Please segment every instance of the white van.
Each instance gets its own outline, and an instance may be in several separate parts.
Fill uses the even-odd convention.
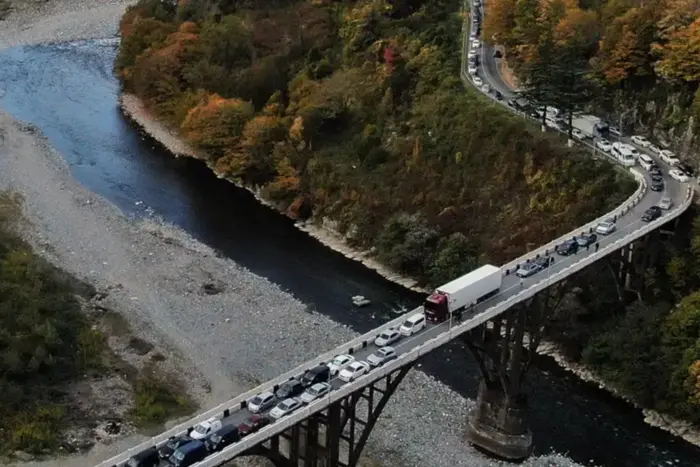
[[[406,336],[410,336],[420,331],[425,327],[426,323],[426,319],[424,313],[418,313],[411,316],[400,326],[399,330],[402,335]]]
[[[652,158],[645,154],[640,154],[639,158],[638,159],[640,164],[645,170],[649,171],[652,167],[654,164],[654,162]]]
[[[635,165],[636,161],[635,157],[633,153],[627,145],[623,143],[613,143],[612,146],[611,153],[622,165],[626,167],[630,167]]]

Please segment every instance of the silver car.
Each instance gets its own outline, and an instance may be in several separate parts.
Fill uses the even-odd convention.
[[[278,404],[270,411],[269,415],[274,419],[278,419],[283,417],[293,412],[303,404],[299,398],[288,398]]]
[[[382,365],[398,357],[394,348],[386,346],[379,349],[367,358],[367,362],[373,367],[377,367]]]
[[[670,210],[673,204],[671,198],[667,197],[663,197],[657,205],[658,205],[658,207],[664,210]]]
[[[614,232],[616,228],[615,223],[613,219],[607,219],[596,226],[596,233],[603,235],[608,235]]]
[[[300,397],[300,399],[303,403],[308,404],[317,399],[325,395],[329,392],[331,388],[330,384],[324,382],[320,382],[313,385],[304,392]]]
[[[248,410],[252,413],[258,413],[266,410],[274,405],[276,399],[274,393],[267,391],[259,394],[248,400],[247,405]]]
[[[391,344],[395,342],[400,339],[401,335],[398,329],[393,328],[382,332],[375,340],[375,344],[379,347],[383,347]]]

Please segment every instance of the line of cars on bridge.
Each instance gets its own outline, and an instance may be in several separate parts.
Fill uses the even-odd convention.
[[[220,451],[279,419],[291,414],[301,407],[327,395],[334,390],[333,381],[348,383],[398,357],[395,348],[391,346],[406,337],[414,335],[426,327],[426,318],[421,312],[407,318],[403,325],[382,331],[375,339],[374,343],[377,348],[364,362],[348,354],[337,355],[330,362],[319,365],[309,370],[301,378],[292,378],[284,383],[275,391],[266,391],[256,395],[246,401],[246,407],[251,414],[241,423],[227,423],[215,416],[196,425],[188,434],[170,438],[161,448],[151,447],[130,458],[126,463],[126,467],[154,467],[161,466],[188,467],[200,462],[212,453]]]

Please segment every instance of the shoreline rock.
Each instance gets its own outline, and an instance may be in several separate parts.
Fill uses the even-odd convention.
[[[262,197],[259,190],[235,182],[216,172],[215,168],[212,164],[190,147],[170,129],[165,125],[157,120],[137,96],[127,93],[122,93],[119,100],[121,109],[125,116],[138,127],[143,135],[153,140],[176,157],[189,157],[201,160],[211,169],[218,178],[224,179],[238,187],[247,190],[262,204],[274,210],[281,215],[286,215],[272,203]],[[424,293],[431,293],[429,289],[419,286],[417,280],[394,272],[373,258],[370,251],[359,251],[349,246],[341,234],[326,225],[318,226],[312,221],[297,221],[294,226],[317,240],[324,245],[352,260],[359,262],[368,268],[373,270],[386,279],[415,292]]]
[[[537,350],[537,354],[552,358],[559,366],[572,373],[584,381],[595,383],[599,388],[607,391],[642,411],[646,423],[680,437],[693,444],[700,446],[700,431],[687,422],[641,407],[617,389],[605,383],[590,370],[582,365],[566,360],[552,342],[542,342]],[[296,227],[316,239],[322,244],[375,271],[386,279],[416,292],[429,293],[428,289],[419,287],[416,280],[394,273],[370,256],[370,252],[358,251],[347,245],[342,235],[326,225],[318,226],[310,222],[295,222]],[[120,96],[120,107],[127,118],[135,124],[144,135],[152,139],[177,157],[182,155],[203,160],[195,151],[190,149],[171,131],[153,117],[143,105],[139,97],[124,93]],[[263,199],[257,191],[228,180],[235,185],[252,193],[257,200],[282,215],[285,215],[272,204]],[[212,165],[206,165],[216,173]],[[220,178],[226,178],[219,174],[215,174]]]
[[[542,341],[536,353],[552,358],[561,368],[575,375],[582,380],[591,383],[621,399],[635,408],[640,410],[644,416],[644,421],[651,426],[658,428],[677,436],[694,445],[700,446],[700,428],[687,421],[676,418],[670,415],[642,407],[617,387],[606,382],[583,364],[569,360],[562,353],[556,344],[548,341]]]

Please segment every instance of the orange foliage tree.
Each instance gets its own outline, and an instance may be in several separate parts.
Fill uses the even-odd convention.
[[[659,53],[661,58],[656,65],[656,71],[663,76],[670,79],[691,82],[696,82],[700,81],[700,16],[689,25],[680,29],[671,32],[668,38],[668,42],[662,45],[655,45],[655,51]]]
[[[198,147],[205,150],[212,158],[216,159],[224,155],[225,150],[235,145],[242,134],[247,121],[254,115],[254,109],[250,103],[237,99],[225,99],[216,94],[210,94],[195,107],[191,109],[181,126],[184,136],[192,143]]]

